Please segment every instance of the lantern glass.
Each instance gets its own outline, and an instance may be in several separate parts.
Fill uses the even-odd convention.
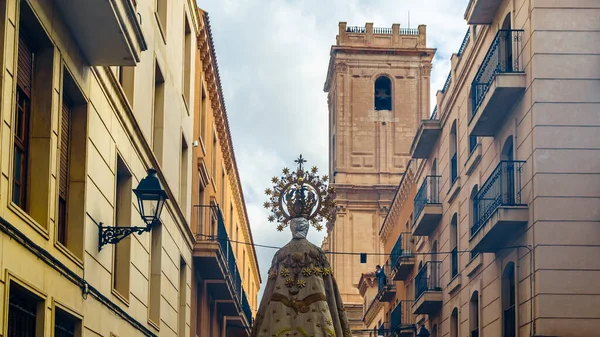
[[[148,176],[142,180],[138,186],[134,191],[138,199],[138,203],[140,214],[147,226],[153,226],[160,217],[165,200],[168,198],[166,193],[162,188],[158,179],[156,176],[156,171],[152,169],[148,169]]]

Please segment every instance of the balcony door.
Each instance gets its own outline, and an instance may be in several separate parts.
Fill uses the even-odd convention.
[[[502,26],[502,30],[499,37],[499,42],[501,62],[500,61],[501,72],[513,72],[513,50],[512,43],[511,20],[511,13],[508,13],[505,18]]]
[[[517,168],[514,162],[514,154],[513,137],[509,136],[505,143],[504,143],[501,155],[501,159],[503,162],[501,169],[502,200],[503,204],[511,205],[515,203],[515,171]]]

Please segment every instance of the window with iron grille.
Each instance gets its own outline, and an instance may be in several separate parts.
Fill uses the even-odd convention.
[[[36,336],[36,330],[37,308],[38,301],[33,296],[27,296],[26,292],[18,286],[12,283],[9,298],[8,329],[7,337],[29,337]]]
[[[55,314],[54,337],[75,337],[76,333],[77,319],[71,315],[62,310],[57,307]]]

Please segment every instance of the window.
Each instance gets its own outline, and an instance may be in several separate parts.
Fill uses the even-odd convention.
[[[150,261],[150,275],[149,298],[149,318],[154,324],[158,325],[160,320],[161,281],[162,238],[162,224],[154,227],[151,232]]]
[[[469,324],[471,333],[470,337],[479,337],[479,310],[478,291],[475,291],[471,297],[470,303]]]
[[[469,136],[469,153],[472,153],[475,149],[478,143],[477,136]]]
[[[162,163],[163,154],[164,116],[164,109],[165,103],[164,98],[165,92],[165,83],[163,75],[157,62],[155,68],[154,102],[153,111],[154,116],[153,120],[154,124],[153,129],[153,149],[159,163]]]
[[[458,274],[459,270],[458,261],[459,263],[458,244],[458,232],[457,215],[455,212],[451,220],[450,229],[450,247],[452,248],[451,255],[451,277],[453,278]]]
[[[459,337],[458,330],[459,332],[458,321],[458,309],[456,308],[454,308],[451,315],[450,324],[450,337]]]
[[[478,204],[474,201],[477,195],[478,189],[478,185],[475,185],[471,191],[469,202],[470,229],[470,234],[472,237],[475,233],[473,229],[478,228],[479,216],[479,209]],[[471,259],[477,255],[477,252],[471,250]]]
[[[452,125],[450,133],[450,146],[449,150],[450,160],[450,170],[451,186],[455,182],[458,176],[457,148],[457,124],[456,119]]]
[[[506,266],[502,275],[502,292],[503,322],[503,337],[516,337],[516,312],[515,308],[516,300],[515,271],[514,263],[510,262]]]
[[[38,336],[43,334],[44,310],[43,301],[39,298],[32,294],[16,283],[12,282],[10,284],[8,318],[7,337],[23,337]]]
[[[124,161],[120,155],[117,155],[115,210],[115,225],[119,227],[131,227],[132,209],[132,176]],[[131,237],[127,237],[114,245],[113,266],[113,288],[123,299],[128,300],[130,291],[131,240]]]
[[[187,187],[188,183],[189,156],[188,149],[188,145],[186,141],[184,136],[182,134],[181,139],[181,146],[180,169],[180,178],[179,197],[179,201],[180,207],[185,216],[187,213],[187,201],[188,191]]]
[[[117,69],[117,77],[120,84],[131,107],[133,107],[134,99],[134,79],[135,67],[131,66],[119,66]]]
[[[81,330],[80,320],[61,309],[57,307],[55,308],[54,327],[54,337],[70,337],[81,336]]]
[[[12,127],[13,151],[11,181],[11,201],[40,225],[44,228],[48,227],[50,196],[50,158],[52,139],[52,118],[50,118],[53,95],[54,47],[26,1],[21,1],[20,20],[18,36],[18,53],[14,116]],[[35,137],[35,142],[30,141]]]
[[[156,8],[155,15],[158,23],[159,29],[166,44],[167,28],[167,14],[168,6],[167,4],[168,0],[156,0]]]
[[[392,96],[391,94],[392,90],[391,81],[389,77],[385,76],[380,76],[375,82],[374,102],[374,106],[375,110],[392,110]]]
[[[16,98],[16,115],[14,129],[14,134],[13,189],[13,202],[26,211],[27,205],[27,188],[28,168],[29,132],[31,100],[31,92],[33,80],[33,62],[34,56],[29,46],[30,44],[28,40],[23,33],[19,34],[18,70]]]
[[[246,261],[246,253],[244,248],[243,252],[242,263],[242,268],[243,272],[245,273]],[[246,281],[247,280],[246,275],[244,274],[243,281]]]
[[[66,68],[63,68],[62,103],[60,115],[59,148],[58,198],[57,235],[57,241],[66,247],[79,258],[83,259],[84,250],[83,243],[85,215],[85,207],[83,198],[78,197],[85,194],[85,169],[87,133],[87,102],[79,90],[74,80]]]
[[[183,93],[184,99],[189,109],[190,99],[190,88],[191,82],[190,78],[191,72],[191,57],[192,53],[191,49],[192,41],[192,37],[190,25],[187,16],[184,10],[184,36],[183,59]]]
[[[239,225],[236,224],[236,231],[235,236],[236,246],[236,250],[235,255],[239,257],[239,242],[237,241],[241,241],[239,239]],[[233,216],[233,209],[231,209],[232,213],[231,213]]]
[[[225,181],[225,172],[224,168],[222,168],[221,183],[221,203],[225,208],[225,200],[226,196],[225,189],[226,184]],[[233,224],[230,218],[230,229],[229,231],[230,235],[233,235]],[[231,208],[232,210],[232,205]]]
[[[217,137],[214,128],[213,129],[212,150],[211,154],[212,158],[212,165],[211,169],[212,171],[213,181],[216,185],[217,181],[216,182],[217,165]]]
[[[206,103],[206,93],[205,88],[202,82],[201,83],[201,92],[200,117],[199,124],[200,122],[199,128],[200,128],[199,132],[199,136],[203,143],[206,143],[207,139],[206,138],[206,112],[207,108]]]
[[[179,307],[178,311],[179,325],[179,336],[181,337],[186,336],[187,318],[187,265],[183,257],[180,257],[179,282]]]
[[[213,233],[209,233],[205,232],[209,229],[204,228],[204,226],[206,219],[205,211],[206,207],[204,207],[205,203],[205,190],[203,185],[199,183],[199,188],[198,205],[200,205],[196,207],[197,216],[196,233],[205,234],[211,235]]]

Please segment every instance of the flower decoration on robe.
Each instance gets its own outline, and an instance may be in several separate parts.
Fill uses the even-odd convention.
[[[271,181],[274,187],[265,189],[265,193],[270,199],[262,204],[266,209],[270,209],[271,213],[267,218],[269,222],[278,222],[277,230],[281,231],[288,226],[290,220],[294,218],[301,217],[308,219],[318,232],[324,228],[320,223],[325,220],[332,221],[335,215],[334,188],[328,184],[328,175],[318,176],[318,169],[315,165],[309,170],[304,170],[304,164],[306,161],[301,155],[295,161],[297,164],[297,168],[294,172],[287,168],[282,169],[283,176],[279,177],[273,177]]]

